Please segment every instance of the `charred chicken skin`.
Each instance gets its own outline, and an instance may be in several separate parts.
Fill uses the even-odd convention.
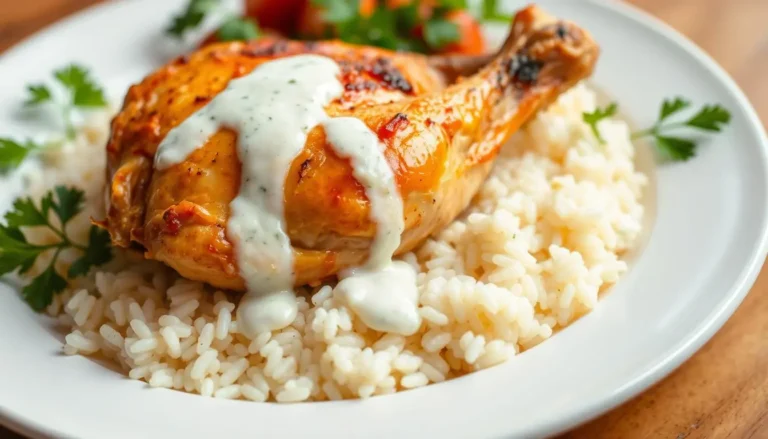
[[[245,289],[227,232],[230,203],[238,194],[242,169],[237,154],[237,133],[224,127],[181,163],[161,171],[153,168],[154,154],[166,134],[222,91],[230,80],[247,74],[259,65],[278,58],[304,54],[328,56],[339,64],[344,93],[325,108],[329,116],[352,116],[360,119],[379,137],[403,200],[405,227],[397,254],[409,251],[452,220],[465,209],[488,174],[500,147],[535,113],[592,72],[600,50],[588,33],[571,23],[557,20],[533,5],[519,12],[499,53],[485,57],[429,57],[334,42],[301,42],[275,39],[213,44],[168,64],[129,89],[121,112],[113,119],[108,147],[107,219],[98,223],[107,228],[115,245],[141,249],[147,258],[164,262],[185,277],[209,283],[217,287],[241,291]],[[342,270],[365,263],[376,230],[363,186],[354,178],[349,161],[338,157],[328,143],[321,125],[309,132],[303,152],[294,160],[284,186],[285,227],[293,249],[294,278],[297,285],[317,282]]]

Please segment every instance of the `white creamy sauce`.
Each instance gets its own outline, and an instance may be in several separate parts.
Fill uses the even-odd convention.
[[[341,276],[341,280],[334,291],[368,327],[380,331],[406,335],[411,335],[418,331],[422,321],[418,309],[418,290],[416,284],[416,272],[408,263],[401,261],[390,261],[382,266],[370,268],[363,267],[346,270]]]
[[[369,327],[381,331],[410,335],[417,331],[421,323],[421,318],[417,311],[418,292],[416,285],[416,274],[410,265],[399,261],[393,262],[392,257],[400,244],[400,238],[404,229],[403,204],[397,188],[395,177],[384,156],[384,148],[376,135],[359,119],[348,117],[332,118],[323,124],[327,139],[339,156],[350,160],[355,178],[363,185],[370,204],[370,214],[377,226],[376,236],[371,247],[369,259],[363,267],[346,270],[340,274],[340,280],[335,292]]]
[[[315,55],[300,55],[264,63],[245,76],[231,81],[226,88],[206,105],[169,132],[159,146],[155,159],[155,167],[161,170],[180,163],[224,126],[238,133],[238,156],[242,164],[241,184],[238,196],[231,202],[227,233],[233,244],[237,262],[248,291],[241,300],[237,317],[239,330],[252,338],[261,332],[286,327],[296,318],[297,306],[293,285],[294,280],[292,251],[286,231],[283,205],[284,183],[292,162],[303,149],[308,132],[318,124],[323,124],[329,141],[339,155],[350,159],[356,179],[364,186],[371,205],[371,216],[378,226],[369,261],[364,266],[341,273],[338,294],[367,325],[377,330],[407,334],[415,333],[421,322],[418,312],[415,273],[408,264],[391,261],[404,227],[402,201],[396,187],[394,176],[386,161],[378,138],[362,121],[350,117],[330,118],[323,109],[328,103],[342,94],[344,88],[337,78],[339,67],[332,59]]]

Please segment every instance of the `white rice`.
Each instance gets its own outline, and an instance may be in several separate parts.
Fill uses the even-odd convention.
[[[526,126],[503,151],[493,172],[466,213],[403,259],[419,268],[420,310],[424,322],[418,334],[408,337],[377,332],[369,328],[336,298],[332,286],[324,285],[298,295],[299,313],[290,327],[249,340],[237,331],[235,308],[238,298],[181,278],[163,266],[121,252],[114,261],[57,296],[47,311],[71,328],[63,350],[68,354],[98,355],[114,360],[132,378],[146,381],[150,386],[172,388],[216,398],[287,402],[364,398],[429,385],[501,363],[544,340],[597,305],[599,295],[628,269],[621,256],[633,247],[641,231],[643,208],[640,201],[646,177],[634,169],[634,152],[626,122],[610,119],[599,124],[606,143],[601,146],[581,120],[581,113],[595,109],[596,94],[581,84]],[[46,158],[48,170],[30,180],[29,192],[37,195],[57,183],[73,184],[87,190],[88,210],[68,228],[77,239],[87,238],[88,216],[102,217],[104,173],[103,144],[108,131],[107,114],[94,120],[76,142]]]

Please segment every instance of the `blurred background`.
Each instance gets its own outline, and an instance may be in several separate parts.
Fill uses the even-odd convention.
[[[764,270],[749,296],[721,331],[699,352],[668,378],[635,399],[592,422],[563,436],[569,438],[723,438],[768,437],[768,347],[764,336],[768,329],[768,276]],[[632,4],[661,19],[694,41],[719,62],[744,90],[758,111],[764,125],[768,125],[768,0],[626,0]],[[0,54],[22,39],[64,17],[104,0],[0,0]],[[21,438],[16,435],[0,427],[0,438]],[[540,0],[543,5],[552,0]]]
[[[625,0],[665,21],[690,38],[710,53],[737,81],[747,91],[762,117],[764,123],[768,122],[768,81],[763,80],[768,67],[768,0]],[[106,0],[0,0],[0,52],[26,36],[63,17],[89,6]],[[265,0],[245,0],[258,3]],[[550,0],[542,0],[543,5]]]

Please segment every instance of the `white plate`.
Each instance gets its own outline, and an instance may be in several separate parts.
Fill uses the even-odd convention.
[[[61,337],[7,288],[0,293],[0,377],[0,414],[4,423],[33,435],[75,436],[83,438],[192,437],[325,437],[329,434],[372,438],[411,437],[471,438],[526,437],[553,434],[602,413],[652,385],[684,361],[718,330],[745,296],[765,259],[767,210],[766,136],[754,111],[732,80],[705,54],[669,28],[621,3],[592,1],[550,0],[543,5],[556,14],[576,21],[593,32],[604,50],[594,82],[621,103],[622,109],[641,125],[654,121],[662,98],[681,95],[700,103],[717,102],[730,109],[734,119],[726,131],[707,142],[692,162],[660,167],[657,177],[656,223],[645,251],[631,270],[593,312],[548,341],[501,366],[449,382],[399,394],[360,401],[282,405],[213,400],[169,390],[152,390],[88,359],[61,355]],[[165,58],[157,43],[160,30],[182,1],[135,0],[110,3],[91,8],[50,28],[0,57],[2,135],[28,135],[35,126],[18,120],[14,109],[23,98],[24,84],[44,78],[53,69],[74,60],[91,67],[97,78],[104,79],[117,99],[128,85]]]

